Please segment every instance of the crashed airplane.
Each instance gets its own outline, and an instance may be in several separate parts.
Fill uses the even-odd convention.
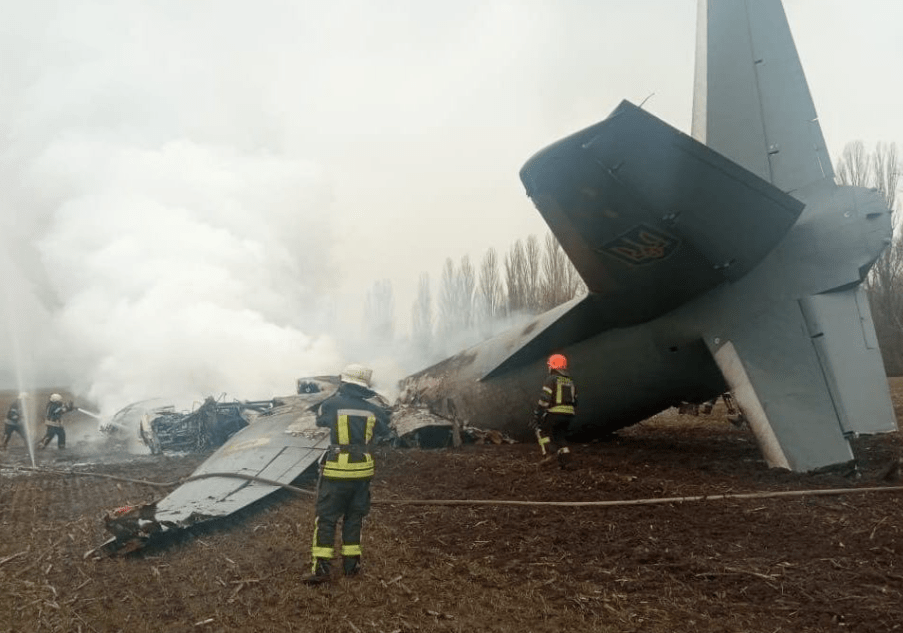
[[[424,429],[432,420],[423,410],[456,422],[436,426],[498,429],[526,439],[531,412],[550,352],[566,353],[582,393],[573,431],[577,438],[601,437],[681,402],[703,403],[731,390],[769,465],[803,472],[852,460],[849,435],[895,431],[896,425],[867,299],[860,284],[892,236],[891,215],[880,193],[835,184],[831,163],[780,0],[700,0],[692,138],[625,101],[605,120],[549,146],[530,159],[520,172],[522,183],[588,286],[589,294],[542,315],[530,323],[482,343],[404,380],[399,405],[405,434]],[[297,396],[265,413],[234,435],[197,470],[190,480],[158,503],[121,510],[106,518],[107,529],[115,535],[104,549],[120,553],[140,547],[154,535],[230,514],[288,483],[319,460],[330,439],[314,425],[314,407],[335,389],[331,379],[299,380]],[[413,441],[421,442],[433,432],[418,434]]]
[[[780,0],[699,0],[692,138],[625,100],[603,121],[544,148],[526,163],[519,174],[527,192],[586,283],[589,294],[542,315],[529,324],[484,342],[404,380],[402,399],[429,404],[434,410],[481,427],[497,428],[525,438],[530,413],[545,371],[543,361],[552,351],[565,353],[581,391],[579,412],[571,429],[577,439],[603,436],[684,401],[704,402],[730,389],[771,467],[808,471],[853,460],[849,436],[897,429],[867,297],[860,285],[892,236],[891,214],[882,196],[874,190],[838,186],[813,104]]]

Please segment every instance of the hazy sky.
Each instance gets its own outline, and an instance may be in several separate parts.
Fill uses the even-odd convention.
[[[372,362],[391,375],[391,350],[374,351],[358,340],[366,290],[379,278],[393,281],[399,330],[406,330],[418,275],[429,271],[436,296],[442,261],[468,254],[476,262],[490,245],[503,253],[515,239],[547,230],[520,185],[517,170],[538,149],[605,117],[624,98],[643,107],[687,133],[691,115],[696,0],[546,0],[435,2],[414,1],[182,0],[145,2],[39,0],[0,3],[0,268],[5,286],[0,322],[0,379],[66,380],[105,405],[172,391],[225,391],[249,398],[291,390],[296,375],[335,371],[346,361]],[[786,9],[832,157],[851,140],[903,142],[903,90],[898,81],[903,55],[903,4],[892,0],[785,0]]]

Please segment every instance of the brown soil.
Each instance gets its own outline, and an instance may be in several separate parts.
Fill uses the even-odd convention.
[[[903,454],[900,433],[855,440],[859,476],[841,472],[803,475],[767,469],[748,429],[732,427],[718,407],[712,415],[698,418],[666,413],[622,432],[611,442],[575,446],[576,470],[539,469],[534,445],[487,445],[437,451],[379,449],[373,509],[365,528],[365,574],[359,579],[338,578],[325,587],[308,587],[299,582],[307,570],[313,518],[312,498],[281,491],[225,520],[210,522],[126,558],[83,557],[106,539],[101,518],[113,508],[160,498],[167,490],[100,477],[12,471],[8,466],[31,463],[17,436],[0,462],[0,631],[346,631],[357,633],[408,631],[809,631],[902,631],[903,620],[903,492],[854,493],[855,488],[903,485],[890,465]],[[74,431],[67,451],[50,448],[37,454],[39,466],[166,482],[189,474],[206,456],[136,457],[106,449],[101,453]],[[836,488],[851,490],[841,495],[697,501],[615,507],[423,506],[392,505],[392,499],[616,500]],[[903,418],[903,380],[892,381],[898,419]],[[312,476],[304,476],[298,485],[313,487]],[[10,394],[2,394],[0,406],[5,413]]]

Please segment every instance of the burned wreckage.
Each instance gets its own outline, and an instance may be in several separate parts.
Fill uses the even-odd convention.
[[[174,405],[164,404],[157,400],[151,400],[134,403],[117,412],[112,419],[101,424],[99,430],[114,440],[122,440],[135,429],[139,438],[152,454],[157,455],[167,452],[204,452],[221,446],[234,434],[249,424],[257,416],[275,407],[278,400],[254,401],[219,401],[209,395],[200,406],[189,412],[176,411]]]
[[[268,401],[221,403],[209,398],[191,414],[178,414],[153,402],[137,403],[113,416],[118,429],[138,418],[141,437],[153,451],[211,449],[227,433],[212,455],[173,491],[162,499],[149,504],[119,508],[104,517],[105,527],[113,536],[96,551],[111,555],[122,555],[139,549],[156,537],[236,512],[282,487],[288,487],[303,473],[317,464],[330,445],[329,430],[316,425],[316,411],[320,403],[335,392],[339,384],[338,376],[321,376],[298,380],[297,394]],[[375,397],[381,406],[392,410],[388,443],[400,447],[437,448],[468,442],[494,442],[511,441],[495,431],[485,432],[465,426],[417,406],[403,405],[394,407],[377,393]]]

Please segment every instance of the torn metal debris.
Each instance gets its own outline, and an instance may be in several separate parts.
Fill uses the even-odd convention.
[[[315,408],[330,392],[280,398],[280,404],[258,415],[253,423],[246,426],[234,435],[199,467],[186,482],[164,498],[154,503],[118,509],[104,517],[105,528],[114,536],[99,549],[105,553],[113,555],[125,554],[141,548],[156,535],[190,527],[211,519],[226,516],[251,504],[279,488],[292,482],[303,472],[318,462],[330,442],[328,430],[315,427]]]
[[[218,402],[212,397],[208,396],[199,408],[189,413],[177,413],[171,410],[160,410],[142,417],[139,432],[141,438],[154,455],[167,451],[202,452],[222,445],[234,434],[248,425],[248,418],[245,412],[252,411],[258,414],[271,409],[275,404],[274,400],[247,402]]]
[[[131,404],[118,412],[109,420],[102,422],[99,427],[100,431],[109,437],[120,440],[134,432],[150,450],[153,455],[165,452],[202,452],[211,450],[220,446],[257,416],[273,408],[277,400],[221,402],[209,395],[198,408],[190,412],[177,412],[174,407],[161,400],[147,400]]]
[[[329,429],[316,427],[316,411],[320,403],[334,393],[340,382],[336,376],[299,379],[297,395],[256,403],[217,403],[210,397],[194,414],[178,416],[165,407],[152,408],[141,416],[143,435],[159,442],[161,449],[167,446],[201,446],[199,437],[212,446],[218,424],[229,433],[228,423],[238,424],[237,415],[245,424],[230,437],[180,486],[164,498],[149,504],[119,508],[104,517],[105,528],[113,535],[99,550],[110,555],[121,555],[140,549],[156,535],[191,527],[205,521],[226,516],[247,506],[279,488],[292,483],[297,477],[317,463],[330,444]],[[395,446],[423,448],[440,448],[465,443],[500,443],[514,441],[497,431],[484,431],[434,413],[422,406],[396,405],[390,423],[393,434],[389,441]],[[377,394],[380,404],[388,408],[389,402]]]
[[[514,443],[513,439],[496,430],[483,430],[468,425],[456,419],[443,416],[432,412],[429,407],[405,404],[395,404],[389,425],[396,436],[393,444],[408,448],[441,448],[469,443],[481,444],[486,443]]]

